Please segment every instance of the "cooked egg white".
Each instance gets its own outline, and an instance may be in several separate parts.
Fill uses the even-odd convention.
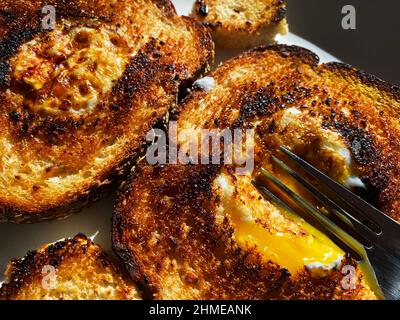
[[[251,183],[254,172],[246,175],[233,175],[226,173],[221,173],[213,182],[214,191],[220,200],[218,204],[216,216],[217,223],[222,224],[227,217],[234,229],[233,238],[240,246],[252,248],[256,248],[264,257],[286,268],[293,274],[305,270],[312,270],[319,269],[323,271],[339,268],[344,255],[343,251],[325,235],[298,216],[279,207],[263,198]],[[315,158],[314,151],[323,159],[328,159],[332,164],[331,168],[339,178],[340,182],[349,187],[365,187],[355,170],[351,153],[342,137],[334,131],[322,128],[320,124],[309,121],[304,125],[305,114],[298,108],[292,107],[282,111],[280,119],[278,123],[281,130],[289,129],[290,133],[283,136],[283,142],[291,146],[297,143],[303,143],[303,139],[310,131],[321,139],[317,150],[305,149],[305,158]],[[276,176],[296,192],[300,192],[297,185],[277,171]],[[265,163],[267,167],[271,164]]]
[[[129,39],[122,32],[103,26],[98,28],[80,27],[70,27],[65,30],[54,30],[49,36],[50,40],[38,47],[37,39],[23,45],[11,62],[14,78],[28,85],[37,92],[38,99],[27,100],[26,104],[34,111],[44,111],[50,113],[57,113],[68,111],[74,114],[81,115],[93,109],[101,99],[102,96],[110,92],[115,82],[122,76],[130,57]]]
[[[218,200],[216,210],[216,222],[222,224],[227,217],[233,229],[233,238],[242,248],[252,248],[258,251],[266,261],[270,260],[285,268],[292,274],[308,270],[312,276],[323,276],[332,270],[340,269],[345,253],[332,241],[325,235],[298,216],[278,206],[262,197],[256,188],[251,184],[251,180],[256,173],[245,175],[236,175],[223,171],[213,182],[213,190]],[[366,188],[364,184],[358,176],[351,153],[344,140],[337,132],[322,127],[318,120],[305,121],[306,114],[296,108],[289,108],[282,111],[281,117],[277,122],[281,132],[286,129],[286,133],[279,136],[275,143],[282,144],[292,147],[300,143],[304,145],[302,157],[314,159],[320,159],[330,164],[324,168],[333,172],[326,172],[348,187]],[[359,265],[363,275],[363,282],[379,296],[379,289],[375,278],[367,260],[363,260]],[[270,162],[261,164],[270,170],[292,190],[308,198],[293,180],[274,169]],[[308,148],[305,144],[306,137],[311,134],[318,138],[314,140],[320,142]]]
[[[355,168],[351,153],[343,138],[338,132],[331,130],[322,128],[319,121],[305,121],[305,116],[297,107],[292,107],[283,111],[279,124],[281,129],[294,128],[296,132],[296,138],[300,138],[309,131],[311,131],[322,140],[319,150],[313,150],[314,154],[308,154],[309,158],[314,158],[316,151],[320,154],[323,154],[326,159],[330,159],[335,165],[336,172],[332,173],[337,177],[338,181],[348,188],[362,188],[366,189],[366,186],[358,175]]]

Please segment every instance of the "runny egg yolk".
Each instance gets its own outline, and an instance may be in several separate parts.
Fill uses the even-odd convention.
[[[339,248],[325,235],[299,217],[286,211],[279,209],[282,218],[279,220],[281,225],[276,225],[269,228],[262,224],[259,220],[254,218],[252,211],[255,210],[265,211],[267,209],[263,205],[264,200],[251,197],[253,190],[249,189],[250,198],[244,204],[242,200],[237,198],[237,193],[233,192],[234,187],[228,176],[221,176],[217,181],[219,187],[222,192],[221,197],[222,205],[225,216],[229,217],[230,221],[234,228],[234,232],[233,236],[240,246],[257,247],[257,251],[260,252],[265,259],[276,263],[282,267],[286,268],[292,274],[303,271],[306,266],[319,266],[330,269],[337,267],[345,253]],[[254,188],[251,184],[246,182],[240,188]],[[244,190],[239,190],[239,193],[243,194]],[[251,205],[245,205],[251,202]]]
[[[235,228],[235,238],[241,244],[252,246],[256,246],[266,259],[270,260],[289,270],[293,274],[297,272],[302,271],[305,266],[319,265],[328,268],[333,268],[337,266],[344,254],[344,252],[334,245],[330,239],[314,228],[309,225],[305,222],[299,222],[299,226],[305,230],[308,234],[297,235],[287,232],[270,232],[256,222],[246,222],[240,219],[240,215],[236,213],[232,212],[231,218]]]

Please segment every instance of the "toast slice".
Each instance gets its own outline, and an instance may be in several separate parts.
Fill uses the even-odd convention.
[[[129,170],[143,147],[147,131],[155,124],[161,121],[176,103],[179,90],[208,69],[213,59],[213,43],[207,30],[190,19],[178,16],[169,0],[132,1],[98,0],[51,1],[3,0],[0,5],[0,190],[0,221],[33,222],[64,217],[101,198],[122,179]],[[51,21],[52,7],[55,14],[55,25],[50,28],[45,24]]]
[[[73,238],[63,240],[42,247],[36,251],[31,251],[22,259],[12,260],[6,272],[7,280],[0,289],[0,299],[12,300],[123,300],[140,299],[140,293],[132,282],[99,246],[81,233]]]
[[[279,147],[285,145],[329,175],[360,194],[391,217],[399,221],[400,183],[397,172],[400,168],[400,150],[396,143],[400,137],[399,117],[400,107],[400,89],[350,66],[338,63],[319,64],[319,58],[308,50],[294,46],[276,45],[252,50],[223,64],[193,88],[192,92],[182,103],[177,123],[178,149],[194,141],[199,129],[253,129],[254,140],[248,139],[254,150],[254,169],[238,174],[237,168],[244,165],[226,163],[218,164],[185,164],[149,166],[144,160],[121,190],[115,208],[113,220],[113,246],[134,278],[150,286],[156,299],[375,299],[380,296],[368,266],[358,264],[323,234],[294,215],[262,197],[251,183],[261,167],[268,169],[291,188],[309,198],[308,194],[274,166],[271,160],[272,155],[282,158]],[[347,286],[348,270],[352,270],[352,286]]]
[[[257,46],[275,43],[275,36],[278,34],[286,35],[288,28],[286,17],[286,2],[283,0],[255,0],[251,1],[231,0],[197,0],[194,4],[192,11],[191,16],[209,28],[217,47],[228,48],[248,49]]]

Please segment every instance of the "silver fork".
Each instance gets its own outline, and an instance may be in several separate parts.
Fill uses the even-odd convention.
[[[300,174],[291,168],[281,160],[273,156],[272,159],[275,164],[309,191],[312,196],[317,200],[328,213],[324,213],[302,197],[294,192],[267,170],[261,169],[262,176],[266,178],[287,197],[303,210],[295,210],[287,202],[276,196],[266,184],[258,179],[252,181],[262,195],[290,212],[297,214],[329,236],[337,245],[359,262],[366,260],[372,267],[385,299],[400,300],[400,224],[383,213],[344,187],[333,180],[282,145],[281,151],[306,172],[315,179],[318,185],[329,191],[329,196],[309,182]]]

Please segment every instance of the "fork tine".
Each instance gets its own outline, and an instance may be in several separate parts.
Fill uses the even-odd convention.
[[[303,198],[294,192],[286,186],[278,179],[265,169],[261,167],[261,171],[264,176],[271,181],[282,191],[288,196],[304,210],[322,225],[325,229],[327,235],[331,237],[338,238],[342,243],[346,244],[347,247],[345,251],[349,252],[355,259],[359,261],[366,258],[365,250],[362,244],[352,237],[352,236],[342,229],[336,224],[330,220],[316,208]],[[354,252],[359,258],[354,257]],[[350,253],[348,249],[351,249]]]
[[[280,148],[282,152],[292,159],[296,163],[304,169],[308,173],[313,176],[316,180],[322,183],[328,187],[338,195],[347,203],[350,207],[361,215],[364,216],[373,222],[377,229],[378,233],[382,232],[381,226],[389,222],[390,221],[395,224],[399,225],[396,221],[392,219],[353,193],[349,190],[333,180],[320,171],[282,145]]]
[[[330,199],[322,193],[315,187],[310,183],[303,178],[294,170],[288,166],[282,161],[276,157],[272,156],[273,162],[278,165],[281,169],[292,177],[308,190],[319,202],[335,216],[343,222],[353,231],[353,226],[356,231],[356,233],[359,238],[357,238],[364,246],[369,247],[373,246],[368,239],[376,233],[368,228],[357,219],[351,215]]]
[[[329,230],[316,220],[313,216],[309,215],[305,211],[306,217],[302,217],[309,223],[324,233],[329,235],[336,244],[344,251],[350,254],[354,259],[358,261],[362,259],[362,257],[358,253],[353,250],[345,243],[341,240],[334,234],[330,233]],[[252,183],[265,198],[270,201],[292,214],[298,216],[300,215],[269,190],[265,186],[258,182],[252,179]]]
[[[269,190],[263,185],[260,183],[254,180],[252,180],[252,184],[257,188],[262,195],[268,198],[273,202],[282,208],[295,215],[297,215],[297,213],[279,198]]]

